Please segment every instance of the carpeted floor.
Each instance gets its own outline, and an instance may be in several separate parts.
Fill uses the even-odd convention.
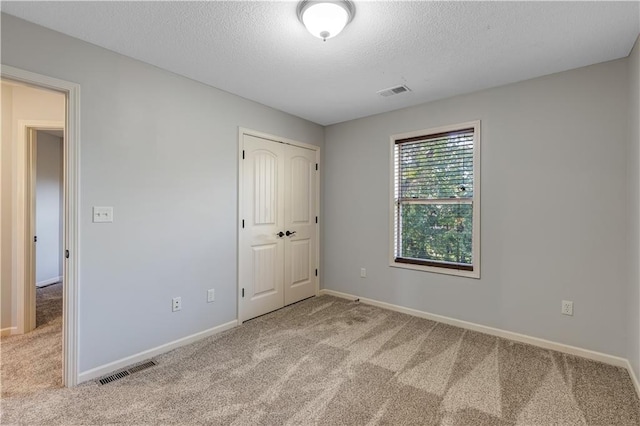
[[[623,369],[341,299],[323,295],[248,322],[239,327],[157,357],[159,365],[103,386],[90,382],[71,389],[35,389],[31,394],[6,397],[2,401],[2,423],[48,424],[200,424],[275,425],[338,424],[349,425],[639,425],[640,405],[627,372]]]
[[[4,337],[0,340],[0,385],[2,398],[15,396],[28,395],[36,391],[59,388],[62,386],[62,282],[48,286],[36,289],[36,329],[29,334]]]

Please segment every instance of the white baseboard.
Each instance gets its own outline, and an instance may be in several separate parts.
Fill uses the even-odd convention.
[[[130,356],[121,359],[89,370],[82,372],[78,375],[78,384],[90,380],[100,377],[112,372],[148,359],[169,351],[189,344],[210,336],[217,334],[235,327],[238,325],[238,321],[234,320],[229,322],[188,336]]]
[[[636,392],[640,397],[640,383],[629,361],[627,359],[627,364],[626,366],[630,376],[633,382],[635,387]]]
[[[320,294],[324,294],[352,300],[358,299],[363,303],[435,321],[495,336],[539,347],[585,358],[628,369],[635,381],[635,376],[634,376],[627,359],[615,356],[568,345],[534,337],[452,318],[375,300],[326,289],[321,289]],[[637,379],[635,382],[637,391],[639,389]]]
[[[2,337],[11,335],[16,333],[17,329],[17,327],[13,326],[15,327],[9,327],[1,329],[0,330],[0,336]]]
[[[48,285],[53,284],[60,282],[62,282],[63,278],[62,276],[57,276],[59,277],[55,277],[45,280],[41,281],[36,283],[36,287],[40,287]]]

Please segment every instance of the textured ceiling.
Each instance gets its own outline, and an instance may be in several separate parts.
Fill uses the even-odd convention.
[[[627,56],[640,32],[640,8],[638,2],[443,2],[417,1],[375,2],[355,0],[356,17],[339,36],[324,42],[310,35],[296,18],[296,2],[18,2],[1,2],[2,11],[303,118],[325,125],[361,117]],[[411,92],[387,98],[380,97],[375,91],[406,83]]]

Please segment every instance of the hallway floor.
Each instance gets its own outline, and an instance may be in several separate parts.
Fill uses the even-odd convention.
[[[28,334],[3,337],[0,341],[0,360],[1,368],[0,377],[2,398],[13,396],[24,396],[41,390],[58,388],[62,386],[62,282],[45,287],[36,289],[36,320],[37,328]]]

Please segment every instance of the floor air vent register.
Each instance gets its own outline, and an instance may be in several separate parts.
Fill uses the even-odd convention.
[[[132,374],[149,368],[157,365],[157,362],[150,360],[138,365],[129,368],[99,379],[98,381],[100,385],[104,385],[120,379],[128,376]]]

